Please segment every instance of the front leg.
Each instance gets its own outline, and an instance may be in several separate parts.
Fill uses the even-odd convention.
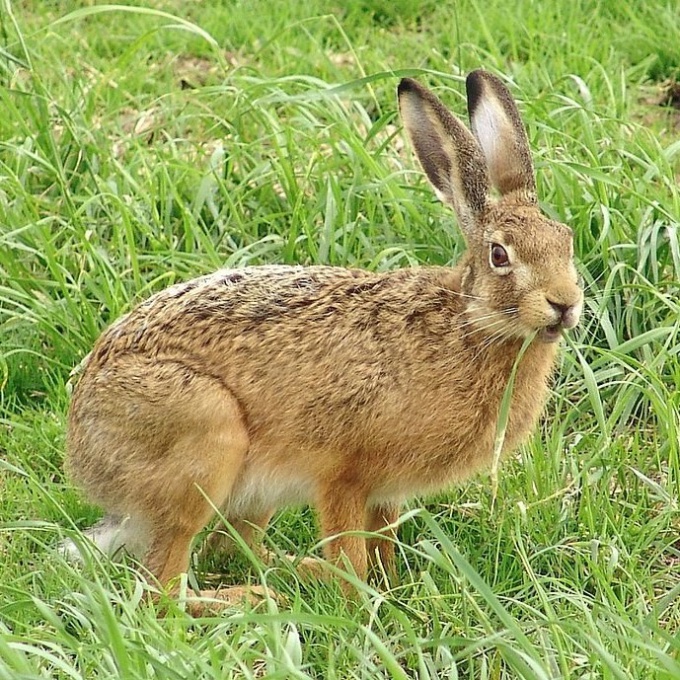
[[[367,574],[367,555],[365,538],[358,533],[364,530],[366,507],[366,494],[355,484],[349,484],[339,479],[333,482],[324,484],[320,491],[318,503],[319,516],[323,538],[335,537],[324,544],[324,555],[326,559],[340,567],[344,567],[344,560],[347,560],[358,577],[365,581]]]
[[[377,537],[368,539],[367,543],[368,563],[369,572],[375,577],[385,575],[390,583],[396,583],[395,545],[396,535],[396,523],[399,517],[399,505],[386,503],[371,506],[366,509],[365,526],[366,531],[383,534],[384,538]]]

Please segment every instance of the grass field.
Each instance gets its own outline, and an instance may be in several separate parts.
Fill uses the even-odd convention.
[[[59,678],[559,678],[680,678],[680,231],[680,112],[662,104],[667,80],[680,76],[678,4],[672,0],[539,2],[528,0],[413,0],[146,2],[143,9],[68,0],[0,2],[0,679]],[[502,467],[496,501],[488,474],[433,500],[406,507],[400,534],[400,584],[389,591],[363,586],[358,604],[347,603],[336,584],[301,583],[283,561],[268,567],[247,556],[228,566],[198,561],[192,577],[205,584],[227,567],[226,582],[266,583],[286,597],[195,621],[172,602],[164,619],[145,601],[143,581],[134,567],[93,555],[84,566],[70,566],[52,549],[60,538],[96,521],[98,509],[87,504],[61,472],[70,375],[102,329],[132,305],[169,284],[224,266],[277,262],[326,263],[381,269],[455,261],[462,246],[453,215],[435,200],[405,142],[396,113],[395,85],[406,74],[430,85],[458,114],[464,115],[464,74],[480,65],[506,78],[520,105],[532,145],[544,210],[571,225],[587,295],[583,321],[566,346],[545,419],[529,443]],[[271,550],[302,555],[316,550],[314,518],[307,509],[278,514],[266,539]]]

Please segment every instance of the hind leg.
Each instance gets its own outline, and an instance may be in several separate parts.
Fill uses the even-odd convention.
[[[189,422],[183,424],[184,433],[174,440],[162,462],[154,472],[153,482],[147,480],[146,495],[149,500],[149,521],[151,528],[151,539],[145,560],[146,567],[163,585],[188,569],[191,543],[196,534],[205,526],[228,495],[239,473],[248,445],[247,433],[237,403],[222,387],[201,385],[190,406]]]
[[[238,476],[249,445],[248,435],[239,405],[229,390],[217,380],[179,362],[158,360],[136,355],[108,362],[106,369],[83,380],[75,397],[70,420],[69,441],[69,466],[75,478],[112,513],[132,517],[135,522],[148,527],[149,542],[144,562],[147,569],[164,586],[187,570],[192,539],[226,500]]]
[[[221,506],[229,495],[238,476],[249,444],[246,430],[235,400],[223,398],[218,407],[203,388],[200,399],[210,399],[210,420],[203,423],[197,420],[188,435],[177,440],[169,453],[169,461],[184,461],[176,467],[168,466],[168,476],[160,485],[167,493],[174,487],[174,499],[167,498],[162,505],[164,510],[156,514],[151,521],[151,540],[144,563],[147,568],[163,586],[171,583],[189,568],[191,544],[196,535],[213,517],[215,508]],[[202,603],[191,599],[187,604],[188,610],[192,615],[200,615],[211,609],[220,608],[215,599],[225,605],[237,605],[245,601],[253,603],[262,596],[262,589],[255,587],[234,586],[223,589],[203,591],[198,595],[209,600]],[[237,523],[237,530],[242,531],[247,542],[255,541],[256,529],[245,522]],[[257,518],[265,527],[271,513]],[[195,403],[194,418],[200,418],[200,403]]]

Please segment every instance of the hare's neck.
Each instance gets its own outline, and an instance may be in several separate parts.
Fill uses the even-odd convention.
[[[514,367],[517,362],[516,381],[531,380],[533,375],[537,379],[551,373],[560,343],[545,343],[536,338],[529,345],[520,359],[520,354],[524,343],[523,339],[515,338],[507,340],[482,345],[483,349],[479,350],[479,339],[469,345],[469,350],[472,354],[476,354],[476,362],[482,362],[495,370],[496,374],[507,382]]]
[[[543,343],[535,339],[520,360],[518,365],[513,388],[509,421],[506,436],[506,449],[511,449],[525,437],[533,428],[546,402],[549,384],[553,371],[557,349],[557,343]],[[508,348],[507,359],[502,373],[505,377],[503,393],[511,374],[512,369],[521,348],[521,341]]]

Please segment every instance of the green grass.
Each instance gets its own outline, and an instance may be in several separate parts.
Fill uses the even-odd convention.
[[[583,0],[568,3],[365,1],[146,3],[147,12],[72,2],[3,2],[0,12],[0,679],[31,678],[680,678],[680,492],[680,143],[680,113],[654,106],[664,79],[678,76],[676,2],[623,3]],[[462,247],[453,216],[435,201],[402,139],[394,95],[399,76],[411,75],[429,84],[463,116],[463,75],[480,65],[509,78],[529,130],[545,211],[573,226],[587,297],[583,322],[565,349],[546,419],[528,444],[501,468],[496,501],[488,474],[426,504],[412,503],[400,531],[400,585],[387,592],[363,586],[358,604],[348,603],[335,584],[301,584],[283,563],[267,567],[248,557],[229,566],[228,580],[267,583],[287,598],[194,621],[172,602],[164,619],[145,601],[143,583],[133,565],[114,564],[95,554],[83,567],[71,567],[51,550],[59,537],[96,520],[98,510],[86,504],[62,473],[69,374],[109,322],[157,289],[221,266],[271,262],[329,263],[378,269],[454,261]],[[285,511],[276,518],[266,540],[272,549],[300,554],[314,550],[316,535],[310,511]],[[195,578],[211,582],[213,563],[196,563]]]

